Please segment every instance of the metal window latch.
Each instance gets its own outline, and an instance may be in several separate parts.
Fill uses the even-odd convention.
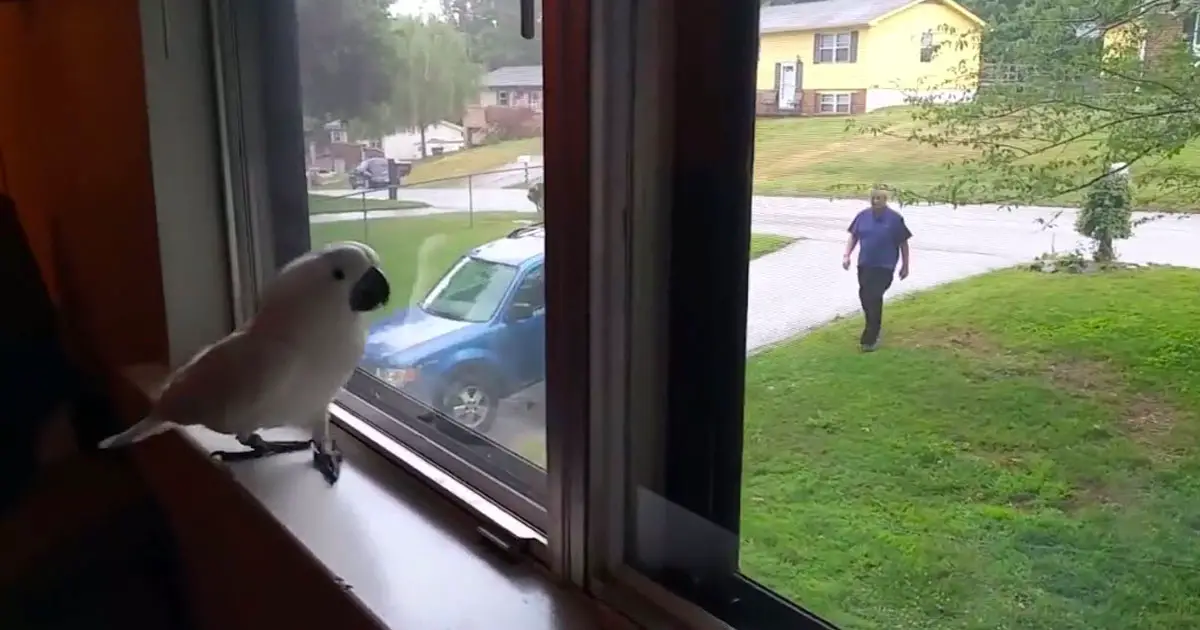
[[[534,0],[521,0],[520,5],[520,29],[522,37],[527,40],[532,40],[535,36],[535,9]]]

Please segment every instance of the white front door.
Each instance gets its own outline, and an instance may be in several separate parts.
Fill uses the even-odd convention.
[[[778,108],[782,110],[788,110],[795,109],[796,105],[796,101],[798,66],[796,62],[782,62],[780,68],[780,73],[778,101]]]

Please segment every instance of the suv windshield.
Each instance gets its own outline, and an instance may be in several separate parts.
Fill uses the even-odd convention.
[[[513,266],[468,257],[464,257],[436,284],[420,305],[421,309],[430,314],[445,318],[478,323],[490,320],[497,310],[517,272]]]

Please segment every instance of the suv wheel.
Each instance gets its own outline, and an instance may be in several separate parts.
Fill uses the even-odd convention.
[[[442,391],[439,400],[441,410],[457,423],[467,428],[481,432],[487,431],[494,422],[498,412],[499,398],[494,380],[479,372],[471,371],[457,374]]]

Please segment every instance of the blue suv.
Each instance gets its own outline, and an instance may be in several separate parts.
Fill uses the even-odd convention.
[[[420,302],[371,326],[362,368],[413,397],[440,410],[464,426],[485,432],[496,419],[499,401],[545,378],[544,228],[536,225],[515,230],[507,236],[477,247],[458,260]]]

